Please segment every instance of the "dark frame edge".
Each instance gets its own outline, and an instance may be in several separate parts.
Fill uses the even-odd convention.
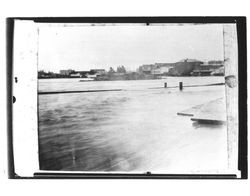
[[[243,16],[121,16],[106,16],[104,17],[100,16],[96,17],[92,16],[94,17],[13,17],[10,19],[27,20],[33,20],[34,22],[41,23],[145,23],[148,25],[151,23],[195,23],[199,24],[206,23],[236,23],[238,19],[242,18],[246,18]]]
[[[37,179],[237,179],[237,176],[233,174],[204,174],[153,174],[149,173],[141,174],[118,174],[120,173],[114,174],[95,174],[89,173],[85,174],[75,173],[54,173],[38,172],[34,174],[34,178]]]
[[[238,157],[238,168],[241,172],[241,179],[248,179],[248,170],[247,145],[248,147],[247,140],[247,47],[246,26],[246,17],[241,17],[237,19],[237,28],[238,50],[238,66],[239,90],[238,88],[239,94],[238,104],[239,118],[238,120],[239,124],[239,132]]]
[[[13,100],[12,89],[13,83],[12,79],[13,75],[13,59],[14,29],[14,19],[12,18],[7,18],[6,21],[6,73],[7,77],[6,78],[7,82],[6,80],[7,102],[7,156],[8,174],[8,178],[12,179],[16,177],[15,172],[14,164],[13,147],[13,122],[12,124],[13,117],[12,108],[13,110],[12,98]]]

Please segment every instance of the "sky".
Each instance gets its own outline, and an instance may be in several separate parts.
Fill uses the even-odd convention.
[[[170,63],[177,62],[185,58],[195,59],[203,61],[214,60],[223,60],[223,26],[219,24],[187,25],[173,25],[169,26],[163,25],[152,26],[140,25],[130,25],[126,24],[117,26],[110,25],[106,26],[102,26],[90,25],[80,26],[76,24],[76,26],[72,25],[68,26],[64,25],[47,25],[39,27],[38,66],[39,70],[58,72],[64,69],[73,69],[77,71],[86,71],[99,68],[109,70],[110,67],[124,66],[128,70],[134,71],[140,66],[144,64],[165,63]]]

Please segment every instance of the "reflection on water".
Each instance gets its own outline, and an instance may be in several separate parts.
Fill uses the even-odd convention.
[[[121,88],[126,91],[112,92],[84,93],[66,94],[39,95],[39,147],[40,169],[45,170],[86,171],[165,171],[189,169],[214,169],[223,168],[226,164],[226,126],[214,126],[210,127],[194,125],[189,117],[177,116],[176,113],[190,107],[224,96],[224,86],[187,88],[180,92],[178,89],[150,89],[148,88],[162,86],[166,81],[174,86],[176,82],[181,80],[188,84],[201,84],[223,82],[223,77],[210,77],[182,78],[178,77],[165,80],[133,81],[80,82],[68,79],[46,80],[39,80],[39,91],[104,89]]]

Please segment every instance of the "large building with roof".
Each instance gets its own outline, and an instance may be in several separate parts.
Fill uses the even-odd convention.
[[[195,59],[191,59],[185,58],[187,59],[184,59],[180,61],[175,63],[173,68],[170,69],[169,72],[170,75],[181,76],[190,75],[193,70],[198,69],[199,69],[200,65],[204,63],[203,62]]]

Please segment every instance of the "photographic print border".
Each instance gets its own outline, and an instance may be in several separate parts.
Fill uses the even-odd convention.
[[[191,23],[196,24],[211,23],[236,24],[237,29],[238,51],[238,89],[239,93],[238,102],[238,109],[239,115],[238,120],[239,124],[238,147],[238,168],[241,172],[241,179],[248,179],[247,170],[248,172],[247,163],[247,59],[246,52],[247,54],[246,41],[246,17],[44,17],[38,18],[34,17],[14,17],[6,19],[6,38],[7,44],[6,46],[7,52],[7,122],[8,168],[9,178],[34,178],[38,179],[42,178],[49,179],[114,179],[236,179],[236,175],[227,174],[225,175],[217,174],[219,175],[201,174],[152,174],[148,172],[144,174],[111,174],[85,173],[55,172],[51,173],[41,172],[34,173],[34,177],[26,177],[18,176],[15,172],[15,168],[13,150],[13,106],[15,98],[13,98],[13,52],[14,40],[13,42],[14,34],[14,20],[30,20],[39,23],[146,23],[146,25],[150,25],[150,23]]]

